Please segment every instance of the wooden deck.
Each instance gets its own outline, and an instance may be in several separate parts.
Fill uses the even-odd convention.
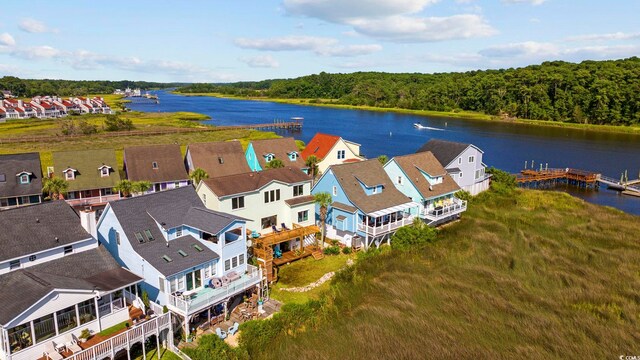
[[[516,183],[523,185],[556,182],[565,182],[579,185],[590,186],[596,186],[600,174],[588,171],[570,168],[560,169],[551,168],[538,170],[529,169],[523,170],[518,174],[516,174]]]
[[[294,251],[290,251],[284,252],[280,258],[273,258],[273,265],[280,266],[312,255],[315,250],[315,246],[306,246],[303,252],[297,253]]]

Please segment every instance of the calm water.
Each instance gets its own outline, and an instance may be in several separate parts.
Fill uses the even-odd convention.
[[[636,178],[640,170],[640,135],[597,133],[580,130],[529,126],[520,124],[498,123],[391,113],[326,108],[255,101],[235,100],[206,97],[187,97],[159,91],[160,104],[142,103],[133,103],[128,106],[135,110],[154,112],[192,111],[209,115],[213,119],[205,122],[216,125],[228,125],[268,123],[275,119],[286,120],[297,115],[304,118],[303,131],[288,135],[307,142],[318,132],[336,134],[362,145],[361,150],[363,155],[370,158],[385,154],[391,157],[415,152],[422,144],[432,138],[472,143],[485,150],[484,162],[489,166],[494,166],[512,172],[517,172],[523,168],[526,161],[535,161],[536,167],[541,163],[560,168],[571,167],[599,172],[618,179],[623,171],[628,170],[630,178]],[[569,191],[574,195],[595,203],[616,207],[627,212],[640,215],[640,199],[621,195],[614,191],[601,189],[600,191]],[[414,122],[442,130],[418,130],[413,127]]]

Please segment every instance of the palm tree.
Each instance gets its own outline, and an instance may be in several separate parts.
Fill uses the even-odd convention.
[[[315,179],[318,173],[319,168],[318,166],[319,160],[315,155],[311,155],[305,160],[305,165],[309,168],[310,174],[312,177],[312,181],[315,181]]]
[[[65,180],[61,178],[57,178],[47,178],[44,180],[43,191],[48,194],[51,200],[56,200],[60,199],[61,195],[65,195],[68,191],[69,183]]]
[[[274,159],[272,160],[266,164],[265,168],[270,169],[281,168],[285,167],[284,163],[279,159]]]
[[[151,182],[147,181],[136,181],[138,182],[133,182],[131,186],[132,193],[140,194],[145,192],[149,190],[153,186]]]
[[[122,197],[129,197],[132,193],[134,191],[133,184],[130,180],[124,179],[120,181],[119,181],[113,189],[115,191],[120,193]]]
[[[388,159],[387,155],[383,155],[385,154],[378,156],[378,158],[377,158],[379,162],[383,165],[385,165],[387,163]]]
[[[324,243],[326,232],[326,219],[329,205],[333,202],[331,194],[327,192],[320,192],[313,195],[315,204],[319,205],[321,226],[322,240]],[[316,248],[318,245],[316,239]]]
[[[196,186],[203,180],[208,178],[209,177],[206,171],[201,168],[196,168],[191,172],[190,177],[194,186]]]

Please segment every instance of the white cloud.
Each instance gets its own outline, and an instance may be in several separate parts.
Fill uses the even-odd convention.
[[[5,32],[5,33],[0,34],[0,46],[13,46],[16,44],[15,40],[11,34]]]
[[[308,50],[312,50],[317,48],[331,46],[338,42],[336,39],[320,37],[304,36],[284,36],[286,37],[273,38],[257,39],[239,38],[234,41],[236,45],[242,48],[249,49],[275,51]]]
[[[582,35],[570,37],[565,40],[569,41],[602,41],[623,40],[627,40],[640,39],[640,33],[632,33],[614,32],[616,33],[594,34]]]
[[[259,55],[254,57],[240,58],[239,60],[247,64],[248,66],[256,68],[275,68],[279,67],[279,62],[269,55]]]
[[[547,1],[548,0],[502,0],[503,3],[510,4],[530,4],[535,6],[540,5]]]
[[[50,46],[38,46],[16,49],[12,53],[12,55],[20,58],[27,59],[47,59],[66,56],[65,52],[57,49]]]
[[[469,14],[464,15],[456,15],[448,17],[409,17],[400,15],[388,17],[383,19],[360,19],[351,21],[350,23],[356,31],[369,36],[402,42],[431,42],[455,39],[462,39],[478,37],[484,37],[493,35],[498,32],[486,22],[481,16]]]
[[[376,38],[399,42],[428,42],[490,36],[498,33],[482,16],[474,14],[462,14],[445,17],[426,17],[417,15],[430,5],[438,2],[438,0],[352,0],[348,1],[340,0],[284,0],[284,9],[290,14],[311,17],[334,23],[350,26],[358,33]],[[477,12],[481,9],[475,8],[471,12]]]
[[[502,58],[527,56],[525,57],[534,56],[546,57],[558,55],[561,51],[559,47],[551,43],[542,43],[531,41],[528,42],[514,43],[492,46],[480,51],[479,54],[490,58]]]
[[[320,55],[326,56],[345,57],[350,57],[370,54],[382,50],[382,46],[377,44],[366,44],[364,45],[356,45],[336,46],[316,49],[315,52]]]
[[[37,33],[54,32],[58,32],[58,30],[49,28],[47,25],[40,21],[36,20],[32,18],[25,18],[19,23],[18,27],[22,30],[29,33]]]

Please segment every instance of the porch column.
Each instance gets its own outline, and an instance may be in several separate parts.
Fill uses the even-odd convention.
[[[184,319],[185,317],[184,324],[185,334],[187,338],[188,338],[190,334],[189,323],[189,318],[185,313]]]
[[[98,300],[97,296],[94,296],[94,303],[96,308],[96,312],[98,324],[98,328],[101,332],[102,330],[101,323],[100,318],[101,318],[99,310],[98,301]]]

